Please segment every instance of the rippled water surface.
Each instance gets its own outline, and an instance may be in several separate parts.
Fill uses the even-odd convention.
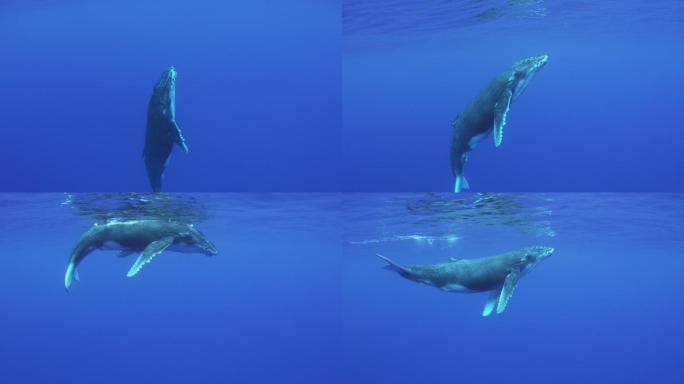
[[[681,27],[684,22],[684,6],[682,2],[670,0],[644,1],[621,0],[599,1],[569,0],[556,1],[534,0],[429,0],[422,1],[410,0],[372,0],[368,1],[346,0],[343,3],[343,22],[345,35],[385,35],[428,34],[437,32],[452,31],[468,27],[491,24],[497,27],[537,28],[544,27],[566,28],[571,27],[589,27],[593,30],[617,25],[638,24],[651,21]]]

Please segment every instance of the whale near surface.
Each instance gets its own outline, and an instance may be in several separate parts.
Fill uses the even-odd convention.
[[[452,173],[455,179],[454,192],[459,192],[465,188],[470,188],[464,176],[463,169],[469,153],[480,141],[493,132],[494,142],[497,147],[501,145],[507,117],[511,104],[517,100],[524,91],[536,72],[546,65],[548,61],[548,55],[540,55],[520,60],[494,78],[470,103],[456,118],[452,124],[452,136],[450,152]]]
[[[487,317],[496,309],[497,314],[503,313],[517,285],[520,278],[531,271],[543,260],[553,254],[554,248],[543,246],[530,246],[519,250],[491,256],[471,259],[457,258],[450,258],[446,263],[419,265],[400,265],[380,254],[376,255],[388,263],[387,269],[397,272],[406,279],[436,287],[447,292],[460,292],[464,293],[477,292],[490,292],[482,314]]]
[[[74,280],[79,281],[78,268],[82,261],[95,250],[119,250],[121,258],[140,251],[139,256],[128,272],[127,277],[135,276],[142,268],[165,250],[187,253],[199,253],[211,256],[218,254],[216,247],[198,230],[192,225],[159,220],[144,220],[112,221],[102,224],[97,224],[83,234],[71,253],[65,276],[65,286],[68,290]]]
[[[175,118],[175,87],[177,72],[174,67],[169,67],[162,74],[155,86],[148,105],[147,122],[143,158],[152,190],[159,193],[162,189],[162,179],[175,142],[184,152],[188,153],[188,148],[184,138]]]

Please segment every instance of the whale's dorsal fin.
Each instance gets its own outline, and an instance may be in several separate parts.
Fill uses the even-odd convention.
[[[457,262],[463,260],[462,258],[458,257],[451,257],[447,260],[450,262]]]
[[[520,274],[519,270],[515,269],[510,272],[506,277],[504,281],[498,301],[497,310],[497,314],[502,313],[505,309],[507,304],[511,297],[514,290],[517,285],[519,278]]]
[[[507,114],[509,110],[512,96],[511,90],[508,87],[502,94],[498,102],[495,104],[494,109],[493,135],[496,148],[501,145],[503,138],[503,130],[505,126]]]
[[[483,310],[482,316],[485,317],[489,316],[493,311],[497,304],[498,303],[501,291],[501,288],[498,288],[491,291],[490,294],[487,299],[485,306]]]
[[[162,252],[169,246],[173,243],[174,238],[170,236],[161,239],[153,242],[147,245],[143,252],[138,258],[128,272],[127,275],[129,277],[135,276],[142,268],[145,265],[151,261],[155,257]]]

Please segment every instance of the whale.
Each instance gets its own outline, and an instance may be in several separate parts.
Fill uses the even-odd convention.
[[[494,143],[496,147],[501,145],[510,105],[517,100],[527,87],[534,74],[548,63],[548,55],[539,55],[520,60],[494,78],[467,106],[452,122],[452,134],[450,150],[451,170],[455,179],[454,192],[459,192],[470,187],[463,173],[464,165],[468,158],[468,154],[476,145],[493,132]]]
[[[184,153],[188,153],[188,147],[175,118],[175,86],[177,74],[176,69],[172,66],[165,70],[154,87],[152,95],[149,101],[147,117],[147,122],[143,155],[143,159],[146,166],[147,174],[153,191],[159,193],[162,189],[162,178],[168,162],[174,144],[178,145]]]
[[[138,274],[144,266],[157,256],[166,250],[187,253],[198,253],[213,256],[219,253],[217,248],[198,230],[192,225],[152,219],[144,220],[130,220],[122,221],[114,220],[101,224],[96,224],[84,233],[71,252],[65,276],[65,286],[68,290],[74,281],[79,281],[78,268],[82,261],[95,250],[120,250],[119,256],[124,257],[134,253],[141,253],[127,273],[128,278]]]
[[[468,259],[451,257],[446,263],[415,265],[401,265],[380,254],[376,255],[387,263],[386,269],[397,272],[406,279],[436,287],[447,292],[473,293],[478,292],[490,292],[482,313],[484,317],[490,316],[496,308],[496,314],[501,314],[505,309],[521,277],[528,273],[544,260],[553,254],[554,248],[543,246],[529,246],[516,251],[485,257]]]

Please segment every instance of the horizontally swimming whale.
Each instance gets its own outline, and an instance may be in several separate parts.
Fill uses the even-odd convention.
[[[142,252],[128,272],[127,276],[131,277],[135,275],[156,256],[165,250],[189,253],[201,253],[211,256],[218,254],[216,247],[199,231],[190,225],[158,220],[131,220],[127,221],[111,221],[104,224],[96,224],[82,236],[72,251],[65,276],[65,285],[68,290],[74,280],[79,281],[77,268],[84,258],[96,249],[107,250],[121,250],[120,256],[127,256],[133,253]]]
[[[174,143],[180,146],[186,154],[188,149],[179,127],[175,120],[175,84],[177,73],[174,67],[170,67],[163,72],[161,77],[155,86],[148,107],[147,124],[143,157],[147,170],[148,175],[153,191],[158,192],[162,190],[162,177],[168,161]]]
[[[386,268],[397,272],[402,276],[410,280],[433,286],[449,292],[478,292],[491,291],[483,311],[482,316],[489,316],[495,308],[498,315],[503,312],[520,278],[533,269],[536,265],[554,252],[554,248],[542,246],[531,246],[520,250],[492,256],[473,259],[450,258],[447,263],[422,265],[408,265],[402,266],[379,254],[376,254],[389,264]]]
[[[452,124],[451,159],[451,168],[455,179],[454,192],[459,192],[464,188],[470,188],[463,174],[463,167],[467,159],[468,153],[483,139],[493,131],[494,141],[497,147],[501,144],[503,137],[503,131],[510,106],[523,92],[535,73],[547,63],[549,55],[541,55],[520,60],[492,80],[455,119]]]

